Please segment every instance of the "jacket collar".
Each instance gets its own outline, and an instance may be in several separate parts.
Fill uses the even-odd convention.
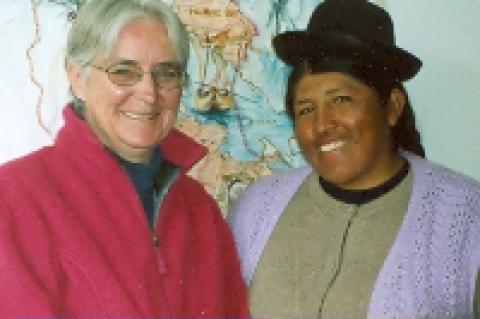
[[[183,170],[188,170],[205,156],[208,152],[207,148],[201,145],[183,133],[176,129],[172,129],[166,137],[161,141],[160,148],[166,161],[178,166]]]
[[[63,115],[65,124],[56,137],[57,145],[73,152],[81,151],[83,156],[87,159],[98,160],[103,157],[113,158],[105,149],[101,143],[85,121],[80,118],[74,111],[71,104],[68,104],[63,111]],[[161,142],[159,147],[165,160],[170,162],[175,165],[180,167],[182,171],[188,170],[207,154],[207,149],[183,133],[173,128],[166,137]]]

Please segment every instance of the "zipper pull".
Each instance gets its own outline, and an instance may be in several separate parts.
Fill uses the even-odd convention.
[[[159,239],[157,235],[153,235],[152,242],[153,240],[153,244],[155,248],[159,247]]]
[[[158,236],[154,234],[152,239],[155,252],[157,261],[158,270],[160,274],[165,274],[167,270],[166,267],[166,265],[163,258],[160,247],[160,241]]]

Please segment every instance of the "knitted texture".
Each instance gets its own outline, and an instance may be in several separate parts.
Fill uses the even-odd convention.
[[[480,267],[480,185],[473,180],[447,169],[430,163],[411,154],[405,154],[411,165],[414,179],[411,199],[403,223],[380,272],[372,294],[369,310],[369,318],[472,318],[474,289],[476,277]],[[239,200],[229,220],[232,227],[241,259],[244,280],[248,283],[252,277],[261,254],[276,223],[293,195],[311,171],[310,166],[286,171],[278,175],[268,177],[248,188]]]

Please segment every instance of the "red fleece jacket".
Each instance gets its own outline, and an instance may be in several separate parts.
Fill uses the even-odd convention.
[[[4,165],[0,169],[0,318],[108,318],[123,319],[156,318],[197,318],[248,317],[246,290],[241,278],[238,260],[232,237],[215,203],[199,184],[184,173],[206,153],[205,149],[174,129],[163,141],[161,147],[165,159],[181,167],[182,172],[170,189],[161,206],[160,216],[155,231],[160,240],[157,245],[152,241],[153,233],[146,219],[141,202],[128,177],[119,164],[101,144],[86,124],[68,106],[64,113],[65,125],[57,136],[55,144]]]

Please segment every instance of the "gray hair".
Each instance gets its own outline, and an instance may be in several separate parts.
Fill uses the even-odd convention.
[[[118,38],[119,34],[124,27],[133,20],[139,18],[146,18],[158,21],[166,27],[169,38],[173,46],[177,60],[185,67],[189,56],[189,47],[188,34],[183,24],[173,10],[166,4],[159,0],[90,0],[81,7],[69,33],[67,41],[66,58],[66,62],[72,64],[80,66],[86,66],[97,56],[109,56]]]

